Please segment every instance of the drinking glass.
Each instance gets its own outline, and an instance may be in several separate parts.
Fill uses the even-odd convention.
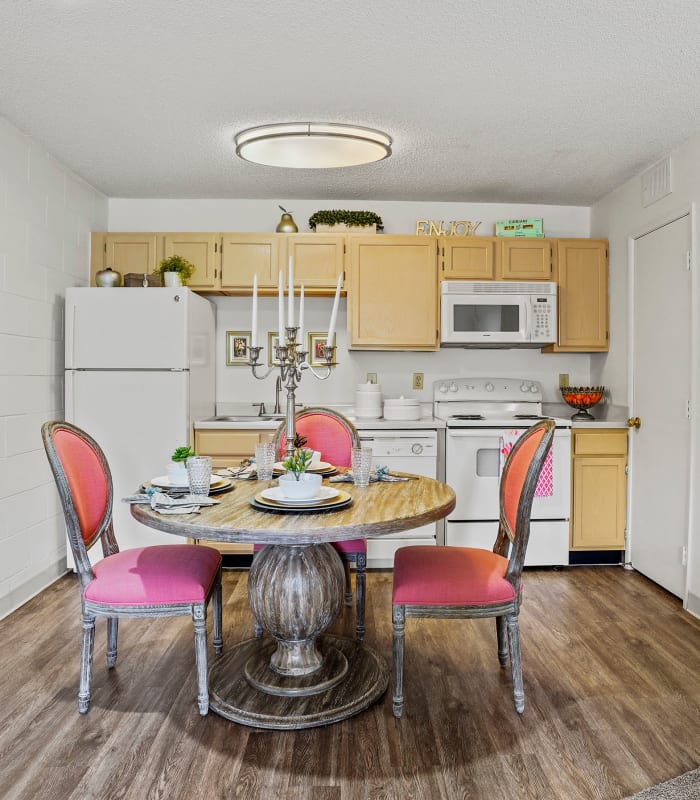
[[[370,480],[370,473],[372,462],[372,449],[365,447],[352,447],[352,466],[353,480],[356,487],[368,487]]]
[[[274,442],[259,443],[255,445],[255,461],[258,480],[270,480],[273,476],[273,470],[275,461]]]
[[[212,470],[212,457],[208,456],[190,456],[186,462],[188,481],[191,494],[207,496],[209,494]]]

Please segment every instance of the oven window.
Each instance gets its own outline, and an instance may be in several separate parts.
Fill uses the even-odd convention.
[[[516,332],[520,329],[519,318],[519,307],[518,303],[488,305],[455,303],[453,307],[453,328],[456,333],[461,332]]]
[[[476,473],[478,477],[499,477],[499,458],[500,452],[498,448],[478,448],[476,455]]]

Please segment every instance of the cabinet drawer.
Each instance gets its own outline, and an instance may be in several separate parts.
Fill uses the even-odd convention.
[[[626,455],[627,451],[627,429],[606,429],[587,431],[573,431],[573,449],[574,455],[609,455],[613,456]]]
[[[259,431],[255,430],[196,430],[195,435],[195,451],[201,455],[210,455],[214,457],[235,457],[242,458],[254,455],[256,443],[274,440],[275,430],[269,430]]]

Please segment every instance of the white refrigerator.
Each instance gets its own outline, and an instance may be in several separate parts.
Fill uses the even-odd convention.
[[[131,517],[130,506],[120,499],[135,492],[142,481],[164,474],[174,448],[190,443],[192,421],[215,414],[215,305],[186,288],[70,288],[66,290],[65,327],[65,419],[87,431],[102,446],[111,470],[114,489],[114,529],[121,549],[163,543],[175,543],[177,538],[141,525]],[[68,566],[75,566],[68,547]]]

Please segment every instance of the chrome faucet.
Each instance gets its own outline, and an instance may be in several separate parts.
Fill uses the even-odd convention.
[[[275,405],[273,410],[273,414],[281,414],[280,400],[280,396],[282,389],[282,381],[281,376],[278,376],[276,380],[275,391]]]
[[[259,406],[258,416],[262,416],[266,414],[265,406],[264,402],[259,402],[257,403],[252,403],[253,406]]]

